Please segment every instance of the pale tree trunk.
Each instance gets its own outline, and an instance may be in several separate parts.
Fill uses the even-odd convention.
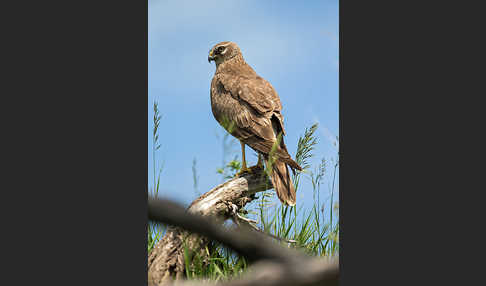
[[[247,174],[241,177],[232,179],[214,188],[193,201],[187,210],[188,213],[194,214],[208,218],[220,224],[229,218],[241,217],[237,214],[246,204],[254,199],[255,193],[267,190],[272,188],[272,184],[266,175],[262,172],[251,174]],[[176,226],[169,226],[165,235],[155,246],[148,256],[148,280],[149,284],[159,284],[167,282],[171,282],[174,278],[179,279],[185,276],[184,248],[188,250],[193,254],[197,254],[204,260],[207,256],[206,247],[208,246],[209,240],[201,235],[188,232]]]
[[[338,257],[328,257],[320,258],[312,257],[297,249],[285,247],[267,235],[241,227],[229,230],[221,226],[221,222],[228,218],[238,218],[238,211],[250,201],[256,192],[268,189],[272,186],[266,177],[247,175],[241,178],[233,179],[213,189],[193,202],[187,210],[171,201],[149,198],[149,219],[178,227],[170,227],[166,234],[149,256],[148,285],[166,285],[189,286],[201,285],[222,286],[252,286],[256,285],[275,286],[315,286],[320,285],[337,286],[339,282],[339,262]],[[204,255],[203,251],[209,240],[217,241],[232,249],[253,263],[241,278],[228,281],[215,283],[211,281],[187,281],[180,279],[173,280],[171,276],[178,278],[184,277],[184,250],[182,240],[187,237],[187,247]],[[204,235],[205,239],[196,233]]]

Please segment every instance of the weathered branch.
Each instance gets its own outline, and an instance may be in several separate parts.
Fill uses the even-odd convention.
[[[160,283],[166,281],[171,281],[173,277],[179,278],[183,277],[185,269],[184,256],[184,246],[192,252],[196,252],[202,257],[206,256],[205,248],[209,241],[206,237],[209,233],[218,232],[220,227],[208,223],[204,218],[209,218],[214,222],[221,223],[232,216],[254,198],[254,194],[272,188],[271,182],[263,172],[248,174],[241,177],[232,179],[214,188],[201,196],[192,203],[187,210],[188,214],[197,214],[192,216],[186,216],[187,212],[182,208],[168,202],[162,202],[149,198],[149,219],[157,220],[170,225],[165,235],[156,245],[149,255],[148,262],[148,273],[149,283]],[[250,251],[245,251],[244,244],[231,246],[251,260],[255,260],[259,257],[253,257]],[[184,231],[182,227],[188,229],[193,232]],[[197,229],[191,229],[190,225],[197,227]]]
[[[283,247],[264,234],[243,228],[230,231],[222,227],[219,223],[230,217],[235,218],[235,212],[251,200],[253,193],[271,188],[271,184],[267,178],[254,175],[249,175],[231,180],[213,189],[196,200],[191,204],[187,211],[182,207],[169,201],[149,198],[149,219],[179,227],[170,227],[164,237],[149,255],[149,285],[170,285],[175,283],[171,277],[182,278],[184,271],[183,243],[184,239],[190,249],[204,256],[204,247],[210,239],[224,244],[252,261],[257,261],[241,279],[215,284],[211,282],[191,281],[178,281],[175,285],[188,286],[206,284],[224,286],[271,285],[338,285],[339,268],[337,259],[319,259],[308,256],[297,250]]]
[[[165,200],[149,199],[149,219],[169,224],[178,226],[193,233],[197,233],[220,242],[231,248],[251,261],[264,260],[289,261],[292,262],[303,260],[303,254],[295,250],[282,251],[282,247],[270,241],[270,238],[260,232],[256,232],[240,228],[234,229],[230,231],[212,222],[208,218],[202,217],[185,212],[184,208],[174,203]]]
[[[170,224],[176,224],[192,232],[199,232],[209,238],[220,242],[235,250],[241,254],[253,260],[262,260],[250,269],[242,279],[216,284],[220,286],[275,285],[338,285],[339,270],[337,259],[328,260],[323,258],[319,259],[307,256],[297,250],[281,247],[262,234],[242,229],[235,231],[229,231],[205,218],[187,213],[182,207],[168,201],[150,199],[149,204],[150,219]],[[175,284],[184,286],[201,285],[202,281],[186,281]],[[165,286],[173,283],[171,279],[163,281]]]

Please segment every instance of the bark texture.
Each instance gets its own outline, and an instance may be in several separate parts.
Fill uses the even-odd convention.
[[[214,241],[217,241],[234,250],[249,260],[254,262],[243,276],[239,278],[216,283],[207,279],[186,281],[169,279],[159,284],[153,282],[148,285],[177,285],[181,286],[204,285],[231,286],[261,285],[290,286],[332,285],[337,286],[339,279],[339,264],[338,257],[330,258],[326,257],[318,258],[309,256],[300,250],[286,247],[260,232],[256,232],[247,228],[237,228],[233,230],[226,229],[212,219],[189,213],[184,207],[167,200],[149,198],[149,219],[171,225],[177,225],[192,233],[199,233]]]
[[[246,174],[238,178],[232,179],[222,184],[217,186],[201,196],[191,203],[187,210],[188,213],[198,215],[206,218],[210,218],[213,222],[220,223],[224,222],[228,218],[233,217],[249,202],[255,198],[255,193],[267,190],[272,188],[272,184],[268,177],[264,175],[264,171],[251,174]],[[178,280],[185,275],[184,249],[187,249],[191,255],[198,253],[204,260],[206,257],[206,247],[210,241],[207,238],[195,233],[191,233],[176,226],[169,226],[165,235],[156,245],[150,253],[148,259],[148,281],[149,285],[154,285],[170,282],[175,278]]]

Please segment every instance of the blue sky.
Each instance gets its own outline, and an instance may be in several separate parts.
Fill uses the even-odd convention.
[[[299,5],[293,1],[178,1],[148,0],[148,170],[149,189],[153,186],[152,143],[152,133],[153,101],[158,101],[162,119],[160,123],[160,148],[156,155],[157,169],[163,164],[160,195],[173,199],[186,205],[197,197],[193,187],[192,162],[196,157],[199,180],[198,190],[203,193],[220,183],[222,177],[215,171],[222,163],[222,137],[224,131],[215,120],[211,112],[209,90],[215,67],[214,63],[209,64],[207,60],[209,48],[221,41],[232,41],[238,44],[245,59],[256,72],[272,84],[281,98],[287,134],[285,139],[289,151],[294,158],[299,136],[316,121],[320,123],[318,133],[318,144],[311,160],[312,169],[323,159],[337,158],[337,148],[332,143],[332,138],[339,134],[338,91],[339,37],[338,1],[306,1]],[[309,179],[303,178],[297,194],[297,206],[310,204],[312,200],[312,187]],[[330,171],[321,188],[321,200],[329,195]],[[247,160],[250,166],[256,163],[256,157],[251,149],[247,147]],[[239,143],[234,140],[231,156],[240,155]]]

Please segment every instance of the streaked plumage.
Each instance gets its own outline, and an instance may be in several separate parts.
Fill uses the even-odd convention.
[[[254,70],[245,62],[238,46],[232,42],[220,42],[210,50],[208,61],[214,60],[216,64],[216,71],[211,83],[210,91],[212,111],[215,118],[228,132],[245,144],[249,146],[264,157],[266,163],[268,164],[269,154],[281,131],[282,138],[275,154],[275,161],[272,166],[272,174],[271,178],[275,189],[280,200],[289,205],[295,205],[296,199],[295,190],[287,166],[299,170],[303,170],[289,155],[283,139],[285,132],[283,121],[282,106],[278,95],[270,83],[256,74]]]

